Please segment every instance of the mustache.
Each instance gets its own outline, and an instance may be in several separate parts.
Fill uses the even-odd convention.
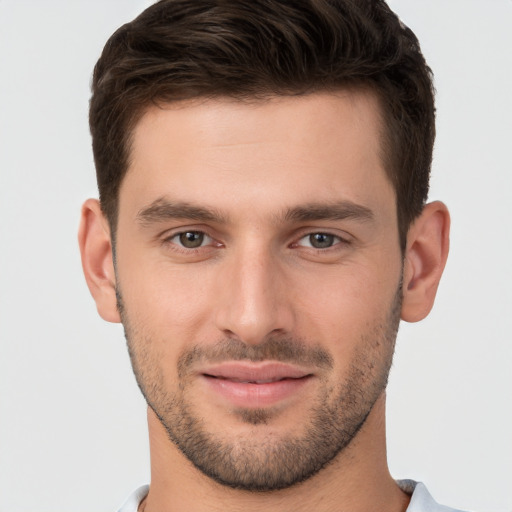
[[[306,344],[301,340],[294,339],[287,337],[270,337],[259,344],[249,345],[238,339],[223,339],[212,345],[197,345],[181,354],[178,361],[178,372],[180,376],[184,375],[193,367],[198,364],[211,363],[220,363],[226,361],[240,361],[261,362],[267,360],[276,361],[304,366],[309,366],[324,369],[332,369],[334,365],[333,357],[323,348],[317,345]]]

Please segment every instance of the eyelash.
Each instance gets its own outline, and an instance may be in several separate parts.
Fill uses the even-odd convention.
[[[170,245],[176,250],[191,255],[210,247],[219,248],[223,247],[223,243],[216,242],[214,237],[208,234],[205,230],[191,229],[174,233],[163,240],[164,245]],[[319,254],[335,251],[342,248],[337,246],[347,246],[351,244],[351,240],[335,234],[325,231],[309,231],[301,236],[297,241],[289,245],[290,248],[304,247],[308,250],[312,250]],[[325,247],[314,247],[311,243],[308,245],[304,245],[299,242],[310,239],[315,235],[319,235],[327,237],[332,237],[333,241],[332,245]],[[206,240],[202,240],[200,245],[196,247],[185,247],[178,239],[187,234],[203,235]]]
[[[212,241],[214,246],[219,247],[223,247],[219,242],[215,242],[215,239],[204,230],[194,229],[190,229],[174,233],[163,240],[164,245],[168,245],[173,246],[173,249],[183,252],[187,254],[193,254],[204,249],[212,245]],[[183,246],[181,242],[178,241],[180,237],[187,234],[192,234],[203,235],[205,239],[210,241],[205,245],[202,243],[205,241],[202,241],[201,245],[192,248]]]
[[[306,247],[314,250],[320,252],[326,252],[330,250],[336,250],[338,245],[349,245],[350,241],[347,239],[335,234],[327,232],[321,231],[313,231],[315,232],[310,232],[304,235],[296,242],[291,247]],[[333,239],[332,244],[327,247],[314,247],[311,243],[311,238],[315,236],[321,236],[331,238]],[[302,245],[300,242],[304,240],[309,240],[311,244],[307,245]]]

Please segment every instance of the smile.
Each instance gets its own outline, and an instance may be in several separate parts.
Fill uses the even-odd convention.
[[[207,388],[207,393],[211,393],[222,402],[226,402],[237,407],[248,408],[258,408],[271,406],[287,400],[292,400],[299,397],[299,393],[307,383],[312,380],[313,374],[303,369],[288,364],[269,362],[259,363],[237,362],[228,362],[203,370],[200,375]]]
[[[217,378],[225,380],[229,380],[233,382],[245,383],[256,384],[266,384],[275,382],[279,382],[283,380],[285,380],[289,377],[278,378],[278,379],[256,380],[242,380],[234,378],[218,377],[209,375],[205,375],[208,377]]]

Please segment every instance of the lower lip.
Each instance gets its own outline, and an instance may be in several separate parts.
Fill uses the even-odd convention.
[[[239,382],[202,375],[210,389],[227,400],[233,405],[237,407],[252,408],[259,408],[274,405],[299,393],[312,377],[308,376],[296,379],[286,379],[268,383],[255,383]]]

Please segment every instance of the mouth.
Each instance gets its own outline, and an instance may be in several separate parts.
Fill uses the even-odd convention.
[[[237,361],[224,363],[203,369],[200,374],[209,391],[219,398],[237,407],[248,408],[258,408],[267,407],[298,396],[303,387],[313,378],[313,374],[306,370],[287,364],[272,362],[254,363]]]
[[[205,377],[216,378],[228,381],[241,383],[254,384],[266,384],[283,381],[291,378],[289,377],[284,377],[272,379],[242,379],[227,377],[220,377],[212,375],[205,374],[204,373]]]

